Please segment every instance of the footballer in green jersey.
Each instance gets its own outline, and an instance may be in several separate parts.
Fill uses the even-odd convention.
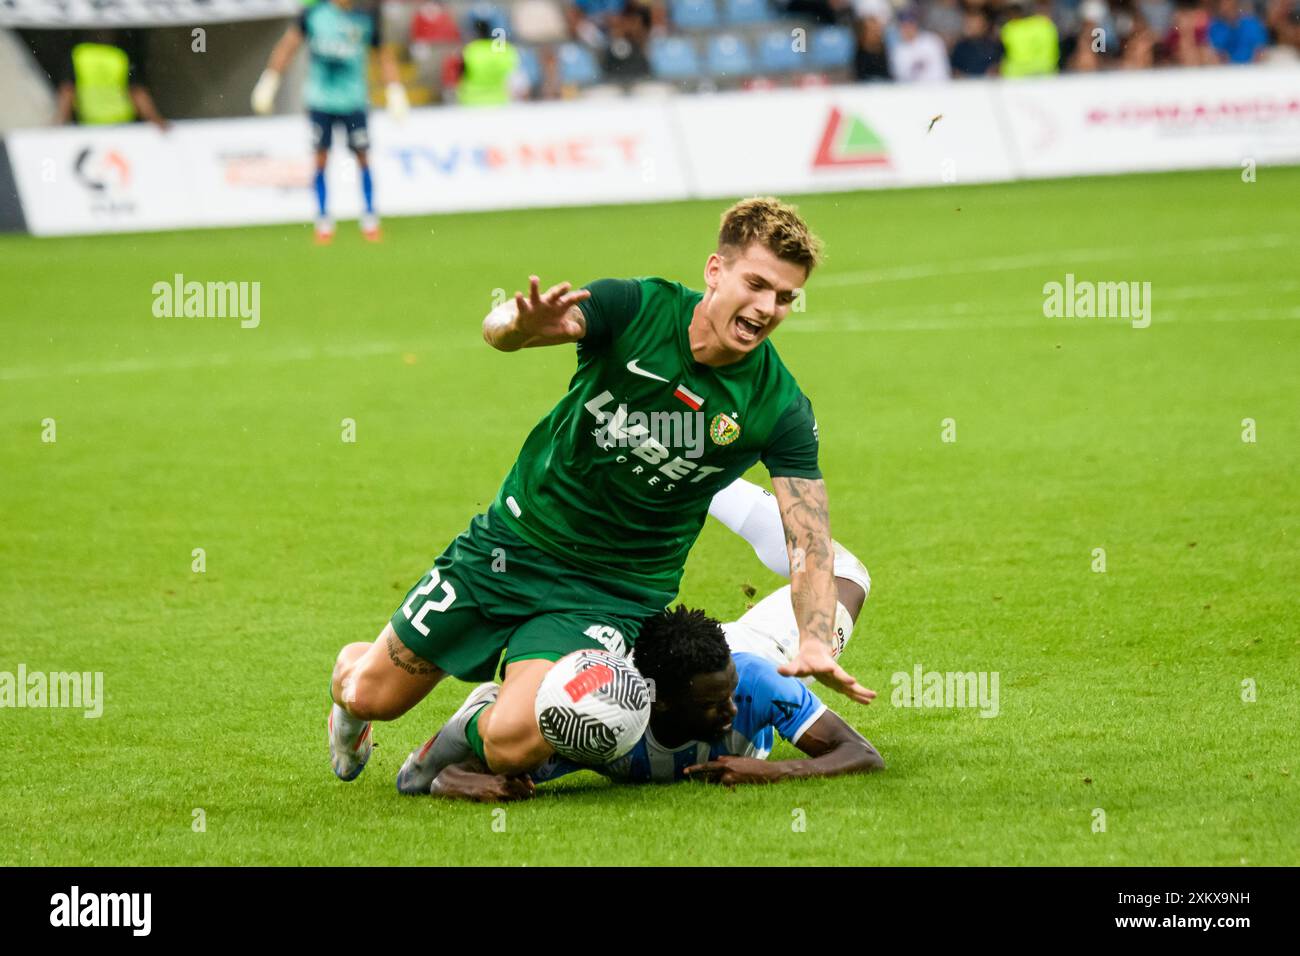
[[[817,463],[817,429],[810,405],[769,340],[818,261],[820,245],[794,208],[769,197],[739,202],[724,213],[716,251],[706,259],[703,293],[664,279],[599,280],[577,291],[564,282],[541,293],[539,279],[484,319],[484,339],[499,351],[576,342],[578,366],[566,394],[530,434],[491,507],[457,537],[410,592],[375,642],[349,644],[340,653],[333,673],[329,739],[333,770],[343,780],[355,779],[372,752],[371,721],[394,719],[415,705],[447,674],[469,681],[487,681],[499,667],[505,675],[497,696],[457,723],[459,737],[440,734],[434,745],[480,758],[495,774],[525,773],[552,755],[533,714],[537,688],[556,659],[588,646],[627,655],[642,624],[674,598],[686,558],[704,523],[712,497],[761,460],[770,472],[790,555],[792,597],[800,636],[799,650],[781,672],[816,679],[864,704],[876,695],[838,666],[832,653],[836,597],[825,487]]]

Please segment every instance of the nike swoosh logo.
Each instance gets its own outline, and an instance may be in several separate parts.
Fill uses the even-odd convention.
[[[628,362],[626,366],[628,370],[634,374],[662,382],[666,383],[670,380],[643,369],[638,366],[639,360],[635,359]]]

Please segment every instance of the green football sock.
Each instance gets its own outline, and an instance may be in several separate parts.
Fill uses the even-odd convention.
[[[486,705],[477,710],[467,722],[465,733],[471,749],[478,758],[486,765],[485,749],[483,740],[478,727],[479,719]]]

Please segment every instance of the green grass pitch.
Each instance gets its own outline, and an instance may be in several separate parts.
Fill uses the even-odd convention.
[[[67,709],[0,709],[0,864],[1298,864],[1300,680],[1300,219],[1300,169],[1262,169],[1254,184],[1232,171],[810,196],[800,203],[830,254],[775,342],[818,410],[834,533],[872,569],[875,588],[846,654],[847,667],[881,695],[868,709],[829,701],[879,747],[890,767],[883,775],[725,791],[702,784],[621,789],[585,772],[506,809],[398,797],[395,770],[465,695],[452,680],[399,722],[375,727],[379,750],[357,783],[336,782],[326,760],[327,674],[341,644],[373,638],[409,586],[494,493],[528,430],[565,388],[574,358],[570,348],[499,354],[482,344],[478,327],[498,288],[512,293],[534,271],[546,282],[659,273],[697,286],[723,202],[390,219],[384,244],[367,246],[347,223],[331,248],[314,248],[306,226],[64,239],[0,238],[4,354],[0,358],[0,671],[103,671],[106,705],[98,720]],[[711,521],[690,560],[681,598],[728,620],[777,582],[742,542]],[[260,322],[154,317],[152,286],[174,277],[261,283]],[[892,676],[920,665],[928,671],[997,671],[1000,713],[891,707]],[[1152,323],[1142,330],[1124,319],[1044,318],[1043,285],[1075,280],[1151,282]],[[356,443],[341,441],[343,419],[355,420]]]

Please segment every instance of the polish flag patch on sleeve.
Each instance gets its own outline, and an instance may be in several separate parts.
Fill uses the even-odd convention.
[[[679,383],[674,392],[674,396],[686,404],[693,410],[699,410],[702,405],[704,399],[686,388],[685,385]]]

